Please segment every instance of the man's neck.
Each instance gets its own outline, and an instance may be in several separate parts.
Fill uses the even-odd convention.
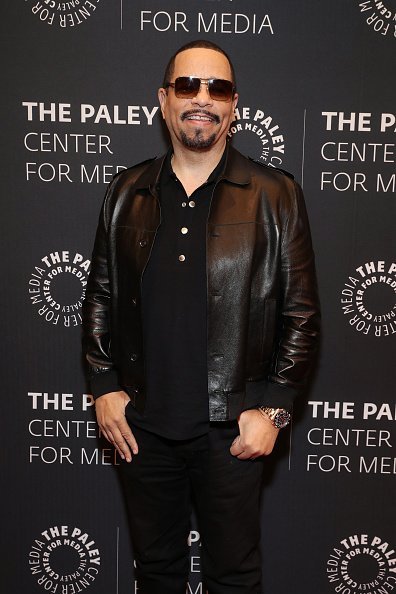
[[[174,154],[172,160],[172,168],[177,177],[182,184],[187,194],[190,195],[207,180],[211,173],[221,160],[225,147],[225,141],[221,146],[215,145],[206,151],[195,151],[182,147],[174,147]]]

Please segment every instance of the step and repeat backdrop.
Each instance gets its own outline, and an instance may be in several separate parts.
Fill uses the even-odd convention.
[[[2,594],[76,594],[130,594],[139,592],[134,580],[134,562],[117,475],[118,456],[99,434],[80,351],[81,315],[96,224],[106,185],[119,170],[165,152],[168,140],[161,124],[156,94],[169,56],[181,45],[196,38],[210,39],[226,49],[235,63],[240,101],[229,136],[236,147],[259,162],[291,171],[304,188],[315,248],[323,316],[323,335],[318,368],[308,393],[295,406],[293,426],[281,434],[275,453],[267,459],[262,512],[264,593],[271,594],[387,594],[396,590],[396,531],[394,510],[396,461],[395,352],[396,339],[395,168],[396,103],[395,98],[396,2],[392,0],[299,0],[69,0],[8,0],[2,2],[2,167],[2,406]],[[193,520],[190,536],[191,572],[187,593],[202,594],[199,528]]]

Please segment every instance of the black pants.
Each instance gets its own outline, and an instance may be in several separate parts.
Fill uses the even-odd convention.
[[[183,441],[170,440],[135,427],[133,430],[139,445],[139,453],[130,463],[122,462],[119,468],[127,505],[135,557],[139,594],[185,594],[189,568],[189,550],[187,539],[189,534],[192,505],[194,500],[202,545],[201,559],[204,584],[210,594],[259,594],[261,578],[259,501],[263,467],[263,459],[241,461],[231,455],[228,448],[238,433],[237,422],[224,424],[218,423],[211,426],[209,434]]]

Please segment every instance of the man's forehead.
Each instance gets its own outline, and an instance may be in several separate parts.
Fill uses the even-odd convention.
[[[229,63],[225,55],[218,51],[207,48],[191,48],[181,52],[176,56],[175,61],[174,72],[175,76],[186,75],[192,75],[201,76],[202,78],[214,76],[216,77],[231,78],[231,71]]]

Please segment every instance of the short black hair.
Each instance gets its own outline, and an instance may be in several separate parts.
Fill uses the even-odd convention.
[[[236,80],[234,68],[230,58],[226,52],[216,44],[208,40],[196,40],[188,43],[179,48],[173,55],[170,59],[166,67],[164,76],[163,81],[163,87],[165,87],[171,80],[173,74],[176,56],[182,52],[190,49],[197,48],[201,48],[210,49],[218,52],[224,55],[228,61],[230,66],[232,81],[235,88],[236,86]]]

